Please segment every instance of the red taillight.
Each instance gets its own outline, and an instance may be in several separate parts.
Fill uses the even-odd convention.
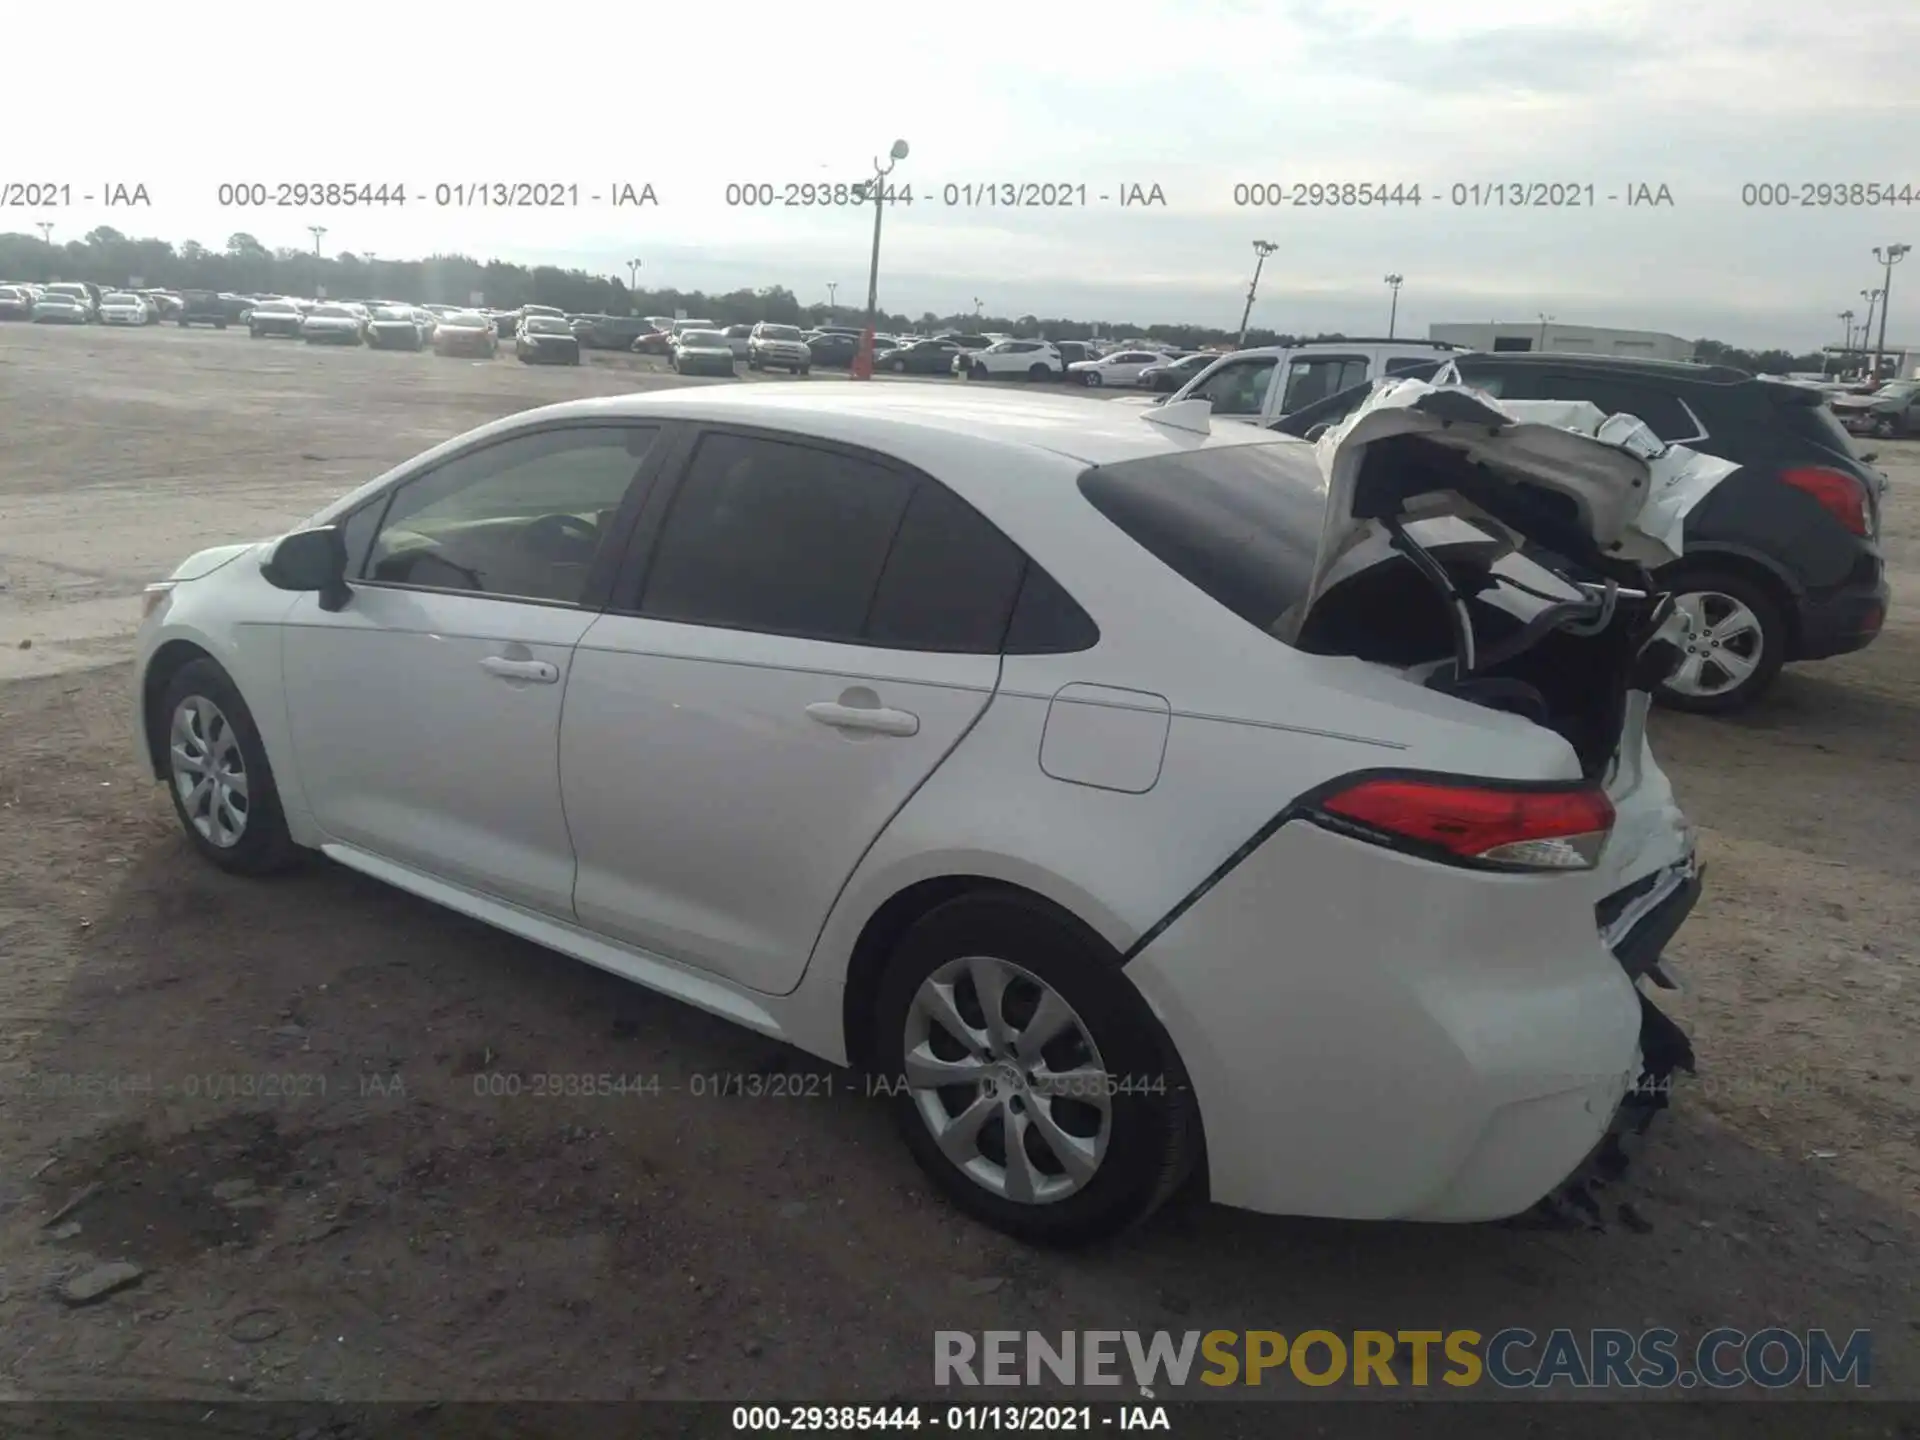
[[[1851,533],[1864,538],[1869,534],[1866,489],[1858,479],[1844,472],[1826,467],[1814,466],[1785,470],[1780,477],[1783,482],[1807,494],[1838,519]]]
[[[1602,851],[1616,814],[1604,791],[1594,785],[1515,788],[1496,783],[1398,776],[1364,779],[1319,801],[1313,810],[1339,828],[1358,827],[1365,837],[1434,857],[1515,870],[1564,870],[1592,868]]]

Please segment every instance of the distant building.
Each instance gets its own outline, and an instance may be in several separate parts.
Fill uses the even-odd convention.
[[[1586,354],[1687,361],[1694,357],[1694,341],[1658,332],[1571,325],[1551,321],[1545,322],[1498,322],[1438,324],[1429,325],[1429,339],[1481,351]]]
[[[1884,377],[1890,379],[1920,378],[1920,345],[1902,345],[1889,340],[1881,353],[1881,369]],[[1823,354],[1833,357],[1833,368],[1840,373],[1864,375],[1871,366],[1874,350],[1872,345],[1849,347],[1828,345],[1823,347]]]

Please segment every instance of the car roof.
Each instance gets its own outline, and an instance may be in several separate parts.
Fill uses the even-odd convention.
[[[770,383],[722,389],[662,390],[569,402],[535,413],[552,418],[649,418],[764,426],[811,437],[886,448],[889,441],[924,437],[931,432],[1014,448],[1062,455],[1084,464],[1101,465],[1200,448],[1276,442],[1275,434],[1253,426],[1221,425],[1205,436],[1153,422],[1151,410],[1088,397],[974,392],[962,388],[886,384],[842,387]]]
[[[1614,356],[1575,353],[1474,351],[1453,356],[1457,360],[1484,367],[1484,362],[1535,368],[1574,368],[1672,381],[1714,384],[1744,383],[1758,378],[1748,372],[1729,366],[1631,356]]]
[[[1254,357],[1274,357],[1315,353],[1338,354],[1359,348],[1401,351],[1411,355],[1452,357],[1467,354],[1466,348],[1446,342],[1400,339],[1390,340],[1366,337],[1359,337],[1334,341],[1318,341],[1244,348],[1220,353],[1216,359],[1236,359]]]

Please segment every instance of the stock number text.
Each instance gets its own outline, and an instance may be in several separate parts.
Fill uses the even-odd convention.
[[[405,184],[393,182],[232,182],[218,185],[215,202],[223,207],[268,208],[328,208],[405,206],[408,198]]]

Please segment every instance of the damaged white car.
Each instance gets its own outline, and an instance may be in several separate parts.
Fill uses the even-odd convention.
[[[1318,445],[1209,419],[1204,400],[1143,412],[1079,398],[969,394],[931,387],[697,389],[573,402],[494,422],[374,479],[278,541],[204,551],[150,590],[137,670],[139,743],[195,848],[224,869],[259,874],[310,850],[837,1062],[862,1066],[920,1164],[960,1205],[1017,1236],[1067,1244],[1138,1222],[1192,1176],[1219,1202],[1275,1213],[1457,1221],[1513,1216],[1558,1191],[1692,1061],[1686,1040],[1641,993],[1668,982],[1660,952],[1700,893],[1693,835],[1645,741],[1648,692],[1700,638],[1644,578],[1678,543],[1681,516],[1731,469],[1587,407],[1502,406],[1469,389],[1409,382],[1385,388]]]

